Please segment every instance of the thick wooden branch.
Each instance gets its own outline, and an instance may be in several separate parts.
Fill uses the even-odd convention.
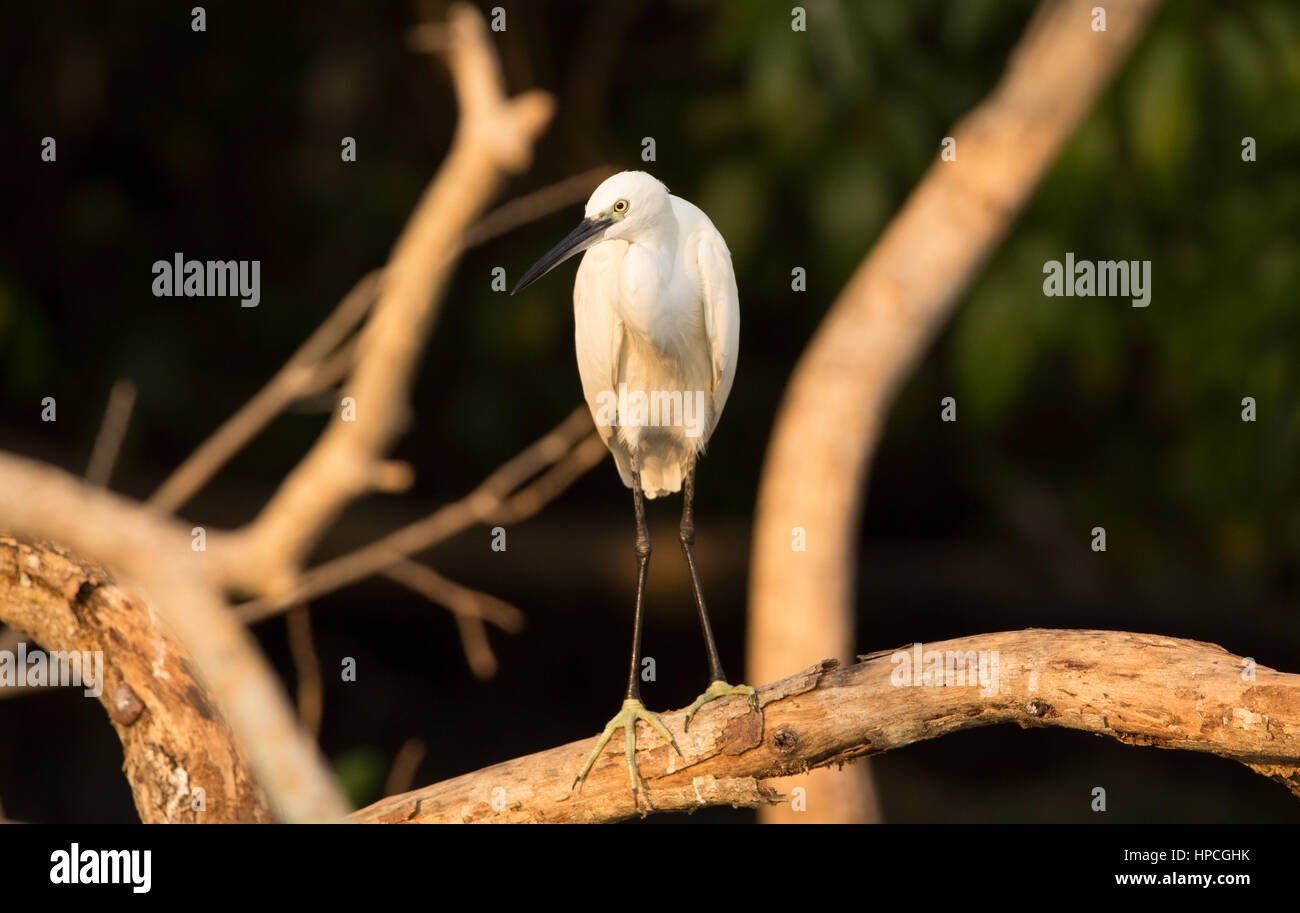
[[[30,544],[0,536],[0,619],[22,632],[28,653],[57,651],[98,653],[102,658],[102,680],[93,684],[124,747],[124,768],[142,821],[149,823],[204,823],[267,822],[271,819],[265,797],[254,782],[249,767],[230,730],[209,699],[205,686],[196,679],[191,655],[136,596],[119,586],[106,571],[75,559],[55,546]]]
[[[205,681],[207,694],[234,731],[277,818],[286,822],[336,820],[350,808],[313,739],[301,727],[278,681],[248,630],[230,611],[213,576],[208,552],[194,549],[189,529],[121,496],[87,484],[56,467],[0,452],[0,529],[10,529],[30,539],[53,541],[80,558],[104,565],[132,588],[149,608],[157,612],[195,660],[194,676]]]
[[[747,678],[762,681],[827,655],[847,659],[853,642],[857,532],[869,461],[879,440],[895,393],[993,249],[998,245],[1069,137],[1073,134],[1138,39],[1160,0],[1138,0],[1109,6],[1106,32],[1092,31],[1092,0],[1044,0],[1009,60],[1004,76],[989,96],[951,130],[956,160],[937,158],[829,310],[792,374],[769,444],[758,494],[751,564]],[[843,796],[835,822],[871,817],[868,786],[838,777]],[[792,557],[791,534],[802,529],[808,548]],[[830,789],[824,776],[818,788]]]
[[[1121,632],[1034,629],[973,636],[922,646],[926,650],[997,659],[996,693],[983,694],[980,683],[899,685],[896,653],[912,654],[911,646],[875,654],[842,668],[832,659],[759,690],[760,714],[743,698],[731,697],[707,706],[684,732],[682,710],[662,716],[684,753],[684,760],[644,724],[638,729],[638,763],[648,784],[639,807],[633,803],[619,737],[608,745],[581,791],[571,789],[573,778],[595,741],[588,739],[513,760],[415,791],[390,797],[352,814],[349,821],[379,823],[494,822],[607,822],[655,811],[686,810],[711,805],[757,805],[779,800],[763,781],[882,752],[976,726],[1015,722],[1023,727],[1058,726],[1116,738],[1129,744],[1207,752],[1241,762],[1280,782],[1300,797],[1300,676],[1262,667],[1212,644],[1152,635]],[[810,812],[824,797],[813,791],[807,797]]]

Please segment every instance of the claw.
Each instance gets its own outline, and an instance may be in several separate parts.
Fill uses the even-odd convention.
[[[631,788],[635,796],[638,791],[639,769],[636,760],[636,740],[635,731],[637,721],[645,721],[681,756],[681,751],[672,735],[656,714],[647,710],[639,700],[630,698],[625,700],[620,711],[605,727],[575,780],[572,788],[579,788],[616,730],[622,727],[625,731],[625,754]]]

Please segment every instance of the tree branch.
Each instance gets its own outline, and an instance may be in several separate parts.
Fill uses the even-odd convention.
[[[93,447],[86,474],[86,480],[92,484],[107,487],[119,454],[135,403],[137,392],[134,383],[124,378],[118,380],[111,389],[104,417]]]
[[[299,726],[285,695],[245,626],[227,608],[225,591],[278,595],[291,588],[311,547],[352,499],[376,488],[398,484],[405,475],[386,462],[387,449],[407,425],[409,384],[465,233],[507,173],[522,171],[530,159],[532,142],[550,118],[553,105],[548,94],[534,90],[508,100],[482,15],[466,3],[451,6],[446,26],[426,26],[423,33],[439,35],[461,108],[452,148],[400,236],[381,279],[377,302],[358,338],[348,392],[356,401],[356,421],[344,421],[340,413],[250,526],[234,532],[206,530],[206,550],[193,548],[187,527],[163,517],[157,507],[178,507],[219,466],[239,439],[277,407],[280,388],[274,387],[204,452],[167,483],[150,509],[104,491],[91,491],[56,468],[0,453],[0,521],[23,533],[56,542],[127,577],[192,653],[212,698],[247,751],[257,781],[266,791],[277,818],[289,821],[335,820],[347,812],[346,800],[310,736]],[[353,306],[346,303],[329,322],[340,333],[322,331],[307,344],[328,348],[365,309],[364,283]]]
[[[857,534],[869,462],[881,435],[892,398],[992,250],[1001,242],[1040,180],[1123,61],[1160,2],[1141,0],[1111,6],[1106,32],[1091,31],[1091,0],[1044,0],[1012,55],[1002,78],[989,97],[952,129],[956,159],[936,160],[831,307],[793,372],[775,423],[759,486],[751,562],[747,677],[763,681],[826,655],[846,659],[853,648]],[[838,821],[869,819],[872,803],[869,784],[842,782]],[[808,547],[792,558],[791,538],[794,528],[802,530]]]
[[[248,630],[228,609],[212,574],[207,552],[192,549],[189,529],[121,496],[83,483],[58,468],[0,452],[0,523],[30,537],[56,542],[80,558],[89,557],[128,581],[149,609],[156,611],[195,660],[195,677],[202,679],[212,704],[222,713],[246,751],[258,784],[266,790],[275,817],[288,822],[334,820],[346,813],[348,804],[313,740],[298,725],[287,698]]]
[[[296,398],[319,387],[319,377],[330,370],[322,365],[365,317],[373,303],[381,275],[381,270],[373,270],[362,278],[267,384],[211,435],[161,484],[147,502],[150,506],[164,513],[175,513],[224,465],[277,416]]]
[[[149,823],[196,823],[268,822],[270,818],[265,797],[255,784],[244,756],[224,720],[210,702],[205,686],[194,677],[194,663],[189,653],[138,599],[118,585],[105,570],[78,561],[54,546],[28,544],[9,537],[0,537],[0,619],[24,632],[29,654],[37,650],[99,653],[103,659],[99,698],[122,742],[125,759],[124,768],[142,821]],[[204,810],[194,809],[198,789],[202,790]]]
[[[362,278],[267,384],[198,447],[156,490],[147,503],[162,512],[170,514],[180,509],[226,463],[297,398],[317,392],[342,380],[354,366],[356,353],[355,338],[344,341],[364,319],[374,303],[382,270],[373,270]],[[614,171],[606,165],[563,180],[504,204],[481,218],[468,233],[460,247],[466,250],[563,206],[587,197],[593,187]]]
[[[502,465],[470,493],[423,518],[354,551],[324,563],[305,572],[284,593],[239,604],[236,608],[242,619],[250,624],[397,565],[407,556],[428,549],[482,521],[503,524],[522,521],[533,514],[609,453],[591,426],[589,409],[580,405],[561,424]],[[545,467],[546,471],[524,487],[514,490]]]
[[[707,706],[684,732],[682,710],[662,716],[685,755],[684,761],[646,725],[638,732],[638,762],[647,787],[640,809],[634,805],[619,739],[604,751],[580,792],[570,787],[594,739],[575,742],[382,800],[349,816],[350,821],[380,823],[490,822],[607,822],[656,811],[685,810],[711,805],[761,805],[778,799],[762,781],[883,752],[977,726],[1012,722],[1024,727],[1054,726],[1109,736],[1129,744],[1207,752],[1241,762],[1300,793],[1300,676],[1268,669],[1211,644],[1154,635],[1121,632],[1030,629],[973,636],[923,646],[927,650],[997,657],[997,692],[983,697],[980,684],[902,685],[893,682],[901,666],[890,658],[897,652],[911,655],[912,646],[874,654],[847,668],[830,659],[758,691],[761,714],[743,698],[732,697]],[[820,797],[811,793],[810,811]]]
[[[377,465],[409,421],[408,390],[463,237],[508,173],[521,172],[530,162],[532,142],[551,118],[553,103],[547,92],[531,91],[507,100],[495,54],[480,13],[466,3],[451,6],[446,26],[425,25],[420,34],[437,36],[451,72],[460,108],[457,130],[446,158],[398,239],[386,267],[374,311],[359,336],[356,364],[344,390],[355,402],[355,421],[337,412],[316,445],[291,472],[258,517],[248,527],[229,536],[214,552],[224,564],[223,577],[248,593],[279,595],[292,588],[304,558],[335,518],[354,499],[373,489]]]

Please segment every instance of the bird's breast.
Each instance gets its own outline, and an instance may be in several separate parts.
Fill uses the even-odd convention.
[[[668,356],[681,353],[683,348],[694,342],[702,326],[702,316],[697,287],[676,266],[638,244],[630,244],[620,264],[618,289],[612,303],[619,318],[629,333]]]

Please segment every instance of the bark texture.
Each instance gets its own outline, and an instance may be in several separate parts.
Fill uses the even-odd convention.
[[[349,821],[383,823],[508,822],[608,822],[654,811],[685,810],[711,805],[789,805],[766,780],[856,759],[977,726],[1012,723],[1025,727],[1058,726],[1111,737],[1129,744],[1213,753],[1245,764],[1300,793],[1300,675],[1276,672],[1210,643],[1119,631],[1031,630],[986,634],[922,646],[937,653],[997,657],[996,693],[955,677],[936,684],[902,684],[896,653],[912,655],[912,645],[871,655],[848,667],[830,659],[758,691],[761,713],[743,698],[733,697],[707,705],[683,731],[683,710],[661,716],[682,749],[683,759],[645,724],[638,729],[638,762],[647,787],[635,805],[618,736],[607,747],[580,792],[572,788],[573,778],[595,742],[588,738],[380,801],[351,815]],[[803,814],[824,813],[834,794],[807,789]]]
[[[150,609],[102,569],[74,558],[55,545],[29,543],[0,535],[0,619],[23,634],[28,651],[102,651],[104,683],[99,698],[123,744],[125,771],[142,821],[149,823],[218,823],[271,821],[266,799],[251,777],[246,759],[197,676],[190,656]],[[193,808],[201,790],[203,810]]]

